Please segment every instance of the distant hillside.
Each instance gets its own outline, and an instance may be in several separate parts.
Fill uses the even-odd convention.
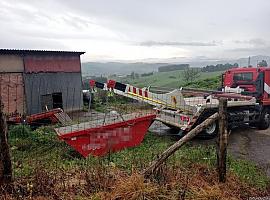
[[[173,64],[175,65],[170,65],[162,66],[158,68],[158,72],[166,72],[179,70],[183,70],[189,68],[189,64]]]
[[[82,63],[82,72],[83,76],[98,76],[102,75],[104,76],[116,74],[119,75],[125,75],[130,74],[133,72],[141,74],[153,72],[157,72],[159,67],[170,66],[176,66],[181,65],[178,63],[183,63],[182,61],[177,62],[175,59],[174,61],[154,63],[138,62],[131,63],[111,62],[104,63],[98,62],[90,62]],[[233,63],[237,63],[240,67],[248,65],[248,57],[244,58],[236,59],[213,60],[215,61],[205,58],[202,59],[198,58],[191,59],[185,63],[189,63],[190,67],[198,67],[202,68],[208,66],[214,65],[215,66],[220,64]],[[270,66],[270,56],[257,55],[259,56],[251,56],[250,60],[252,66],[256,66],[259,61],[266,60],[268,64]]]
[[[105,76],[114,74],[123,75],[131,74],[131,72],[135,72],[141,74],[143,73],[156,72],[160,66],[169,65],[166,63],[130,63],[110,62],[106,63],[92,62],[88,62],[86,63],[82,63],[82,72],[83,76],[96,76],[105,75]]]
[[[162,72],[157,72],[152,75],[136,78],[124,77],[116,79],[118,81],[125,83],[129,83],[138,87],[143,87],[154,86],[159,87],[174,88],[178,88],[187,84],[184,80],[183,75],[184,70],[176,70],[178,71]],[[207,78],[211,79],[221,75],[223,71],[220,71],[216,72],[202,72],[196,81],[202,80]]]
[[[215,65],[229,63],[238,63],[239,67],[249,66],[248,65],[248,57],[244,58],[234,59],[227,59],[221,60],[223,59],[212,61],[214,60],[206,60],[208,59],[200,60],[191,60],[189,63],[191,67],[204,67],[208,65]],[[253,66],[257,66],[257,63],[263,60],[266,60],[269,66],[270,64],[270,56],[260,55],[256,55],[258,56],[250,56],[250,64]]]

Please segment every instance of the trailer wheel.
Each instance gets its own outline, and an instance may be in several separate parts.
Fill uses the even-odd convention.
[[[270,109],[267,109],[267,108],[263,110],[260,116],[260,118],[257,126],[259,130],[264,130],[269,128],[270,124]]]
[[[206,128],[200,133],[199,133],[197,137],[202,138],[209,139],[213,138],[217,136],[218,132],[219,125],[218,124],[218,120],[217,120],[214,122]],[[193,128],[198,125],[200,124],[212,115],[213,115],[215,110],[211,110],[210,112],[209,110],[207,111],[200,116],[200,117],[196,123]]]
[[[208,126],[203,132],[203,134],[209,137],[215,137],[217,135],[218,131],[218,124],[216,120],[215,122]]]

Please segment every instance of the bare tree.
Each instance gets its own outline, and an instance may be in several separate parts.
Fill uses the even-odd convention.
[[[200,77],[201,70],[197,68],[187,68],[187,69],[183,71],[183,80],[187,83],[193,82],[194,81],[198,78]]]
[[[258,66],[261,67],[267,67],[268,65],[266,60],[262,60],[262,61],[258,63]]]
[[[7,139],[7,125],[5,116],[3,111],[3,107],[2,102],[0,97],[0,186],[2,187],[3,184],[6,185],[10,184],[12,179],[12,172],[11,159],[8,142]]]

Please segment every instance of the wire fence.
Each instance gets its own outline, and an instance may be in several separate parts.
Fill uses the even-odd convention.
[[[161,92],[150,95],[150,90],[147,98],[143,95],[130,98],[115,94],[111,91],[98,90],[87,92],[83,95],[79,89],[68,83],[56,89],[50,87],[46,88],[46,84],[33,85],[33,87],[44,87],[31,90],[31,94],[23,92],[25,88],[20,75],[10,77],[1,74],[0,81],[1,99],[4,105],[4,109],[9,123],[8,132],[8,140],[11,150],[14,186],[11,192],[2,191],[5,198],[23,199],[41,196],[45,196],[56,199],[73,199],[77,196],[90,196],[102,191],[101,198],[109,199],[107,192],[112,194],[113,188],[117,181],[135,173],[143,170],[168,147],[187,132],[202,122],[218,110],[218,100],[205,92],[182,93],[178,90],[170,94]],[[202,169],[206,170],[206,166],[216,166],[216,150],[213,144],[208,145],[196,140],[191,142],[180,151],[175,153],[154,175],[154,181],[163,184],[169,183],[175,173],[178,178],[185,182],[200,175]],[[203,132],[204,136],[212,137],[217,134],[219,124],[215,123]],[[152,123],[153,118],[157,120]],[[185,186],[181,186],[185,191]]]

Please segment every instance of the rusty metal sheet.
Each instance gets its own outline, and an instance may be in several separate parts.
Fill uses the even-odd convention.
[[[17,55],[0,55],[0,72],[23,72],[24,70],[23,62],[23,58],[21,56]]]
[[[67,56],[61,55],[45,55],[47,56],[41,55],[43,56],[35,55],[30,55],[32,56],[27,56],[24,58],[25,70],[26,73],[50,72],[81,72],[80,56],[71,55]]]

